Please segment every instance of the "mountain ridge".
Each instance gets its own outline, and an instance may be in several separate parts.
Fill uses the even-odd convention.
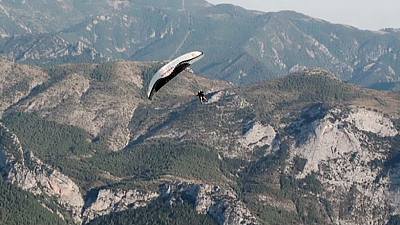
[[[0,165],[2,177],[6,182],[30,192],[68,224],[95,224],[108,223],[123,224],[135,215],[145,215],[143,209],[152,209],[154,203],[161,207],[160,215],[171,213],[176,216],[186,216],[194,221],[205,220],[221,224],[333,224],[337,222],[349,224],[375,223],[384,225],[398,216],[397,192],[397,160],[399,142],[400,100],[398,93],[365,89],[343,82],[324,69],[300,70],[288,76],[250,86],[236,87],[222,81],[214,81],[186,72],[174,79],[150,101],[145,97],[146,83],[161,63],[125,62],[94,64],[68,64],[46,69],[2,61],[1,79],[6,80],[19,74],[16,83],[4,83],[3,90],[14,90],[13,99],[2,98],[1,138],[0,147],[1,156]],[[194,94],[199,88],[205,90],[209,99],[208,104],[200,104]]]
[[[247,10],[233,5],[213,5],[203,1],[185,1],[187,9],[173,12],[171,7],[182,9],[182,1],[176,1],[172,3],[157,5],[157,1],[150,2],[130,1],[118,1],[115,9],[112,2],[104,0],[96,3],[86,16],[76,16],[77,22],[55,30],[49,28],[47,32],[21,32],[22,36],[3,37],[0,41],[0,52],[7,57],[16,59],[20,62],[44,64],[52,63],[105,61],[118,59],[149,60],[165,60],[194,49],[201,49],[208,56],[194,68],[210,78],[222,79],[238,84],[250,84],[286,75],[291,69],[299,66],[314,67],[322,67],[331,71],[343,80],[347,80],[363,86],[374,87],[381,84],[398,82],[400,69],[398,65],[400,44],[400,39],[395,31],[367,31],[343,25],[334,24],[291,11],[273,12],[260,12]],[[82,4],[70,0],[64,4]],[[60,14],[60,19],[66,18],[64,14]],[[390,88],[391,84],[380,86]]]

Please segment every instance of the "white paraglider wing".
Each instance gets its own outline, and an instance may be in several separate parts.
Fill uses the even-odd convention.
[[[183,55],[173,60],[164,66],[155,73],[149,84],[148,89],[147,96],[150,100],[156,91],[157,91],[165,85],[172,79],[195,62],[199,60],[203,57],[204,53],[199,51],[195,51]]]

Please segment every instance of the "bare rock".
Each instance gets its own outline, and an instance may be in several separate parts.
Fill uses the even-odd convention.
[[[159,194],[154,192],[150,192],[135,190],[119,190],[103,189],[98,192],[96,199],[89,206],[84,209],[83,215],[84,221],[89,222],[97,217],[116,212],[122,211],[131,208],[135,209],[140,207],[144,207],[150,202],[159,196]]]
[[[236,194],[233,190],[222,188],[216,185],[206,184],[174,183],[176,184],[166,184],[165,192],[160,195],[170,195],[172,196],[181,193],[185,193],[185,196],[190,196],[194,203],[196,211],[201,214],[209,214],[218,224],[225,225],[243,225],[258,224],[257,220],[251,213],[244,203],[239,200]]]
[[[81,223],[80,213],[84,203],[83,199],[78,186],[69,178],[58,171],[43,163],[31,156],[31,163],[35,163],[32,169],[22,164],[16,163],[11,169],[8,174],[8,181],[13,184],[36,195],[43,195],[55,198],[58,203],[70,213],[76,223]]]
[[[352,123],[360,130],[374,133],[382,137],[391,137],[395,136],[399,133],[395,128],[392,121],[381,113],[364,109],[358,108],[353,110],[345,120]]]
[[[101,137],[102,140],[111,150],[116,151],[125,147],[129,143],[130,132],[128,128],[129,123],[137,106],[140,102],[138,93],[143,84],[139,71],[135,71],[139,74],[134,74],[129,70],[136,68],[136,64],[123,63],[119,66],[115,66],[116,72],[111,81],[103,82],[97,82],[90,80],[81,74],[72,74],[68,75],[62,80],[56,83],[46,90],[34,97],[25,100],[18,105],[17,110],[27,112],[38,112],[41,116],[62,124],[66,124],[82,128],[88,132],[94,137]]]
[[[337,223],[344,224],[380,224],[388,215],[380,212],[390,212],[390,203],[392,198],[387,195],[390,185],[389,177],[381,176],[383,168],[378,166],[373,166],[375,162],[386,161],[390,151],[390,143],[383,138],[397,134],[390,119],[386,118],[380,113],[358,109],[347,110],[337,109],[331,109],[323,116],[303,126],[299,129],[308,134],[299,138],[290,153],[289,165],[294,163],[294,158],[299,157],[306,160],[304,167],[298,174],[299,179],[315,173],[325,189],[323,194],[332,202],[334,214],[332,219]],[[369,133],[380,136],[383,140],[367,138]]]
[[[19,106],[21,111],[30,112],[41,111],[45,114],[49,114],[50,111],[58,107],[66,101],[70,101],[73,103],[78,103],[83,94],[88,90],[89,86],[89,80],[77,74],[71,74],[64,79],[60,82],[52,86],[45,92],[41,93],[25,102]]]
[[[287,212],[296,213],[297,213],[296,205],[295,204],[292,200],[284,199],[279,199],[275,196],[266,194],[262,194],[258,195],[258,200],[262,203],[266,205],[268,205],[272,207],[286,210]]]
[[[56,202],[66,210],[72,217],[76,223],[81,223],[81,219],[80,215],[84,202],[82,195],[79,188],[71,179],[50,166],[45,164],[37,158],[31,153],[23,151],[23,150],[18,137],[13,134],[5,127],[1,125],[0,129],[10,133],[10,137],[13,143],[9,149],[2,149],[2,155],[5,156],[1,163],[2,172],[6,173],[6,181],[36,195],[40,195],[56,199]]]
[[[258,147],[265,146],[265,145],[272,146],[273,140],[275,139],[276,133],[273,127],[269,125],[265,125],[265,126],[258,122],[254,122],[250,128],[243,136],[239,141],[241,144],[243,148],[254,149],[254,147]]]
[[[25,65],[16,64],[11,62],[0,59],[0,91],[1,95],[0,100],[0,117],[6,109],[19,101],[24,97],[25,97],[37,86],[42,84],[47,81],[48,75],[41,69],[36,67]]]

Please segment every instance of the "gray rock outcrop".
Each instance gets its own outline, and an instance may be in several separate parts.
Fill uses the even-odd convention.
[[[333,205],[334,214],[332,218],[335,224],[382,224],[388,217],[387,213],[393,210],[391,203],[393,196],[389,197],[390,187],[390,178],[382,175],[384,168],[379,166],[373,166],[377,163],[387,160],[391,150],[390,137],[398,134],[391,120],[380,113],[359,108],[354,108],[347,110],[336,108],[326,112],[322,118],[317,118],[313,121],[300,126],[303,135],[297,137],[297,143],[290,152],[289,165],[293,164],[296,157],[307,160],[304,167],[296,176],[300,179],[315,173],[324,188],[324,193]],[[368,139],[368,135],[375,135],[382,138]],[[342,209],[351,205],[351,209]]]
[[[150,202],[159,196],[159,194],[155,192],[151,192],[135,190],[123,190],[119,189],[115,190],[107,189],[99,190],[96,198],[91,204],[84,209],[83,216],[85,222],[90,221],[97,217],[133,208],[134,209],[141,207],[144,207]]]

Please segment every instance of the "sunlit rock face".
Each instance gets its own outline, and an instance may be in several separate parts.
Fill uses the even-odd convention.
[[[391,210],[399,207],[392,203],[392,197],[397,196],[396,192],[388,195],[392,187],[390,177],[382,176],[386,169],[379,163],[390,159],[393,145],[392,138],[399,134],[391,119],[379,112],[358,108],[334,108],[327,111],[317,108],[309,111],[308,114],[311,119],[308,123],[300,123],[299,128],[303,131],[302,135],[295,138],[295,143],[290,153],[288,163],[295,167],[296,160],[300,159],[305,160],[296,176],[301,179],[311,175],[316,175],[324,188],[323,195],[330,199],[333,209],[332,218],[333,222],[343,224],[358,224],[373,223],[382,224],[388,217]],[[351,209],[345,208],[351,205]],[[320,116],[313,118],[316,114]]]

